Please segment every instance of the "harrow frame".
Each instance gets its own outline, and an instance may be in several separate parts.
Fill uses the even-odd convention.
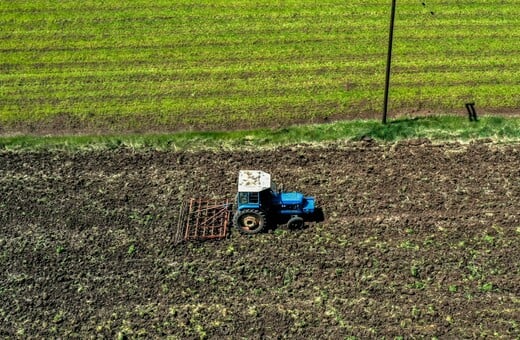
[[[174,236],[174,242],[178,243],[182,241],[220,239],[224,238],[227,236],[231,212],[231,204],[228,199],[200,199],[193,198],[181,202],[177,224]]]

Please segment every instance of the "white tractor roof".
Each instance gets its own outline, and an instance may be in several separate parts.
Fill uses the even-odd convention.
[[[238,192],[259,192],[271,188],[271,175],[265,172],[258,170],[239,170],[238,187]]]

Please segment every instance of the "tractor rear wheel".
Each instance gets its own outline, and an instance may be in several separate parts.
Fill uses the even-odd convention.
[[[233,218],[233,225],[243,234],[250,234],[248,235],[256,234],[262,231],[267,224],[267,219],[265,213],[261,211],[257,210],[245,209],[236,213]]]

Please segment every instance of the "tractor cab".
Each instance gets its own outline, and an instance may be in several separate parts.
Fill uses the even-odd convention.
[[[265,209],[271,204],[271,198],[276,192],[276,186],[271,180],[271,175],[262,171],[242,170],[239,172],[238,189],[238,195],[237,200],[238,206],[238,210],[249,209]]]
[[[267,224],[267,222],[283,221],[292,227],[301,227],[306,216],[314,213],[315,205],[315,201],[313,197],[304,197],[303,193],[295,192],[282,192],[277,190],[275,185],[271,179],[271,175],[265,172],[257,170],[241,170],[239,173],[238,183],[237,206],[237,211],[234,218],[234,224],[242,233],[251,234],[260,232]]]

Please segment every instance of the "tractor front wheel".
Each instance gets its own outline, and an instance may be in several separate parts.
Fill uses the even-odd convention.
[[[255,210],[245,209],[246,210],[238,211],[234,216],[233,221],[233,225],[243,234],[248,234],[250,235],[259,233],[263,230],[267,223],[267,219],[265,213],[259,210]]]
[[[291,229],[299,229],[303,227],[304,223],[304,221],[302,217],[297,216],[293,216],[287,223],[287,226]]]

